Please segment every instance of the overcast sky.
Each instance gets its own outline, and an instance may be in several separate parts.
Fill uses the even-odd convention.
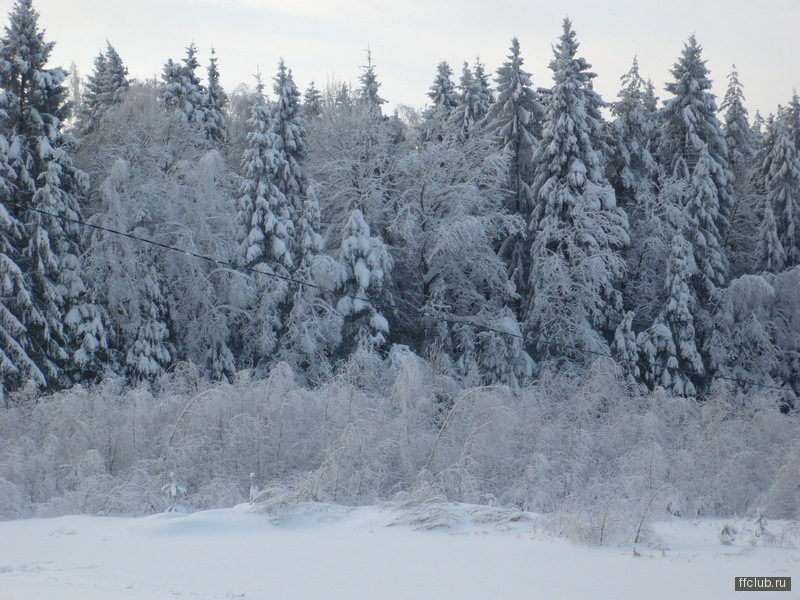
[[[224,87],[229,90],[243,82],[251,85],[256,68],[272,77],[282,55],[303,91],[313,78],[321,90],[328,80],[356,81],[370,46],[381,86],[381,95],[392,103],[423,107],[439,61],[448,60],[458,79],[463,61],[473,62],[477,54],[493,74],[505,58],[511,37],[518,36],[526,66],[536,86],[550,87],[552,73],[547,67],[565,15],[571,19],[580,43],[579,55],[585,57],[598,75],[594,86],[608,102],[615,100],[620,76],[629,69],[633,56],[638,54],[642,75],[653,79],[662,100],[668,96],[663,87],[687,37],[693,33],[702,45],[720,103],[734,62],[738,68],[751,118],[757,109],[766,115],[789,100],[794,88],[800,87],[800,34],[800,0],[669,0],[657,3],[646,0],[564,0],[560,1],[476,0],[33,0],[48,39],[57,42],[52,61],[66,68],[74,60],[83,76],[91,72],[94,56],[103,49],[107,38],[118,51],[134,77],[149,78],[160,73],[167,59],[180,60],[191,41],[197,45],[204,76],[211,46],[215,46]],[[4,24],[12,1],[3,0],[3,18]]]

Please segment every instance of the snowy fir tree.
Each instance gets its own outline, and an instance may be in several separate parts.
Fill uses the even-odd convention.
[[[386,99],[381,98],[378,91],[381,84],[377,81],[377,77],[375,71],[375,66],[372,61],[372,54],[370,50],[367,50],[367,65],[362,66],[363,71],[359,78],[360,86],[358,93],[361,100],[367,103],[371,110],[374,110],[380,113],[382,104],[386,103]]]
[[[752,160],[755,152],[755,144],[751,127],[748,120],[748,112],[744,105],[744,99],[743,87],[739,79],[738,73],[734,64],[733,70],[728,77],[729,83],[723,100],[720,106],[720,112],[724,112],[724,120],[723,129],[728,152],[728,163],[736,178],[740,172],[745,169]]]
[[[299,167],[287,150],[287,139],[281,136],[282,130],[289,131],[289,147],[297,150],[300,140],[290,137],[298,131],[292,127],[292,122],[275,123],[283,111],[296,109],[296,95],[284,96],[280,104],[269,107],[263,94],[259,94],[260,100],[253,108],[248,137],[249,145],[243,156],[244,176],[239,203],[239,221],[241,228],[241,249],[245,265],[268,274],[251,276],[254,295],[243,317],[245,324],[239,327],[244,347],[238,352],[254,365],[263,364],[275,350],[289,310],[290,293],[284,281],[296,267],[293,251],[295,230],[293,201],[299,196],[299,185],[294,177],[299,171]],[[286,72],[282,62],[275,89],[279,94],[292,88],[286,82]],[[278,82],[282,73],[283,81]]]
[[[220,76],[217,64],[216,52],[212,46],[210,62],[207,71],[208,84],[204,103],[206,111],[204,122],[207,137],[216,145],[223,143],[227,137],[227,126],[224,111],[228,100],[227,95],[220,83]]]
[[[635,57],[631,69],[621,77],[622,88],[618,95],[619,100],[611,104],[611,112],[614,117],[611,127],[613,153],[607,168],[609,180],[614,186],[618,203],[626,209],[633,218],[644,195],[652,194],[658,167],[649,149],[657,127],[656,112],[656,102],[651,83],[644,81],[640,74],[638,59]]]
[[[758,175],[763,192],[774,214],[778,239],[785,253],[785,267],[792,267],[800,264],[800,155],[791,138],[791,133],[782,119],[772,119],[768,125],[766,138],[763,150],[760,156],[761,162]],[[762,230],[761,236],[770,235]]]
[[[139,298],[140,305],[135,310],[141,318],[135,323],[131,346],[127,350],[125,360],[126,370],[131,380],[137,382],[147,380],[155,381],[164,374],[173,361],[170,339],[170,331],[167,323],[169,310],[166,299],[162,291],[161,277],[151,257],[143,259],[142,263],[149,266],[139,270],[137,278],[144,292]]]
[[[310,384],[319,384],[326,380],[333,372],[332,360],[341,342],[343,318],[335,308],[336,302],[332,291],[340,285],[342,278],[342,266],[330,256],[323,254],[324,241],[319,232],[321,227],[321,214],[314,184],[308,187],[303,209],[298,221],[297,234],[300,256],[299,265],[292,277],[299,282],[293,294],[291,311],[287,319],[286,330],[280,341],[280,358],[303,374]]]
[[[618,94],[618,100],[611,105],[611,113],[615,119],[609,124],[612,152],[606,168],[609,180],[614,188],[618,203],[624,207],[629,217],[631,242],[625,252],[627,275],[624,285],[624,301],[626,308],[636,310],[637,318],[651,322],[658,311],[658,301],[663,285],[663,266],[669,253],[670,244],[681,209],[671,202],[674,192],[683,190],[683,186],[672,180],[664,180],[658,185],[658,167],[651,150],[657,135],[657,102],[652,83],[643,79],[640,74],[638,60],[634,58],[631,69],[621,77],[622,88]]]
[[[464,62],[461,76],[458,87],[459,91],[459,105],[453,112],[451,118],[457,139],[463,141],[469,137],[469,132],[476,122],[474,110],[476,97],[474,95],[477,90],[472,72],[467,62]]]
[[[301,95],[294,82],[291,70],[287,69],[283,60],[280,60],[277,74],[274,79],[274,91],[276,99],[271,108],[270,130],[276,164],[276,169],[273,174],[273,182],[286,198],[291,211],[300,212],[303,208],[306,186],[305,176],[302,169],[302,164],[306,156],[305,135],[305,124],[300,99]]]
[[[453,71],[446,61],[441,61],[437,66],[437,74],[427,94],[431,101],[431,105],[425,110],[424,140],[442,141],[445,137],[453,134],[450,125],[451,115],[458,105],[458,95],[455,85],[452,80]]]
[[[82,101],[82,108],[78,113],[80,121],[80,128],[83,133],[90,133],[97,125],[107,110],[121,101],[124,94],[129,88],[128,70],[123,63],[120,56],[108,41],[105,52],[97,55],[93,72],[87,79]]]
[[[251,130],[248,136],[249,146],[244,155],[244,180],[239,205],[239,221],[243,229],[241,246],[246,266],[255,266],[264,263],[276,263],[286,274],[294,265],[291,248],[294,226],[290,201],[276,184],[284,164],[276,147],[281,145],[277,134],[271,130],[272,122],[270,107],[263,103],[253,106],[253,114],[250,122]]]
[[[486,72],[485,65],[477,57],[473,69],[473,83],[475,91],[473,94],[473,112],[477,121],[480,122],[485,118],[495,101],[494,94],[491,87],[489,73]]]
[[[171,58],[164,66],[162,77],[163,82],[162,95],[163,100],[168,109],[176,112],[189,122],[206,124],[209,117],[208,112],[208,93],[195,72],[199,67],[196,48],[193,42],[186,50],[186,56],[181,63],[174,63]],[[213,130],[209,129],[209,136]]]
[[[766,125],[766,121],[761,114],[760,111],[756,111],[751,127],[751,130],[756,148],[757,151],[763,142]]]
[[[780,240],[778,236],[777,225],[771,202],[765,199],[763,210],[763,216],[759,225],[756,252],[757,267],[761,272],[774,273],[778,273],[784,269],[786,262],[786,255]]]
[[[27,331],[16,328],[17,353],[29,349],[28,359],[39,367],[35,379],[45,377],[47,385],[53,387],[75,380],[99,375],[100,365],[97,361],[107,346],[101,311],[93,304],[82,276],[79,220],[81,216],[79,203],[87,188],[86,175],[75,167],[70,154],[72,139],[61,132],[61,125],[69,110],[66,100],[67,91],[62,85],[66,75],[60,68],[47,69],[46,65],[54,44],[44,40],[44,33],[38,29],[38,15],[29,0],[19,0],[13,8],[0,43],[0,87],[4,92],[0,99],[0,133],[8,142],[6,165],[9,169],[5,194],[7,204],[5,224],[8,253],[4,253],[5,271],[10,277],[4,284],[15,300],[5,307]],[[31,375],[30,366],[24,366],[25,375]],[[18,278],[14,264],[23,276]]]
[[[717,217],[719,213],[719,195],[714,183],[714,172],[719,166],[711,157],[706,146],[702,150],[691,173],[684,207],[687,218],[689,240],[694,250],[697,271],[694,278],[696,282],[695,287],[699,294],[709,298],[716,288],[726,285],[728,266],[725,253],[720,241],[722,237],[718,228],[720,221]]]
[[[533,89],[530,74],[522,68],[523,62],[518,39],[513,37],[507,61],[497,70],[497,100],[491,107],[486,117],[487,127],[497,138],[508,165],[507,190],[509,197],[509,212],[520,217],[529,225],[536,200],[532,188],[534,177],[534,154],[542,134],[542,123],[544,116],[544,109],[537,93]],[[507,263],[509,272],[521,295],[526,296],[530,271],[530,236],[527,230],[517,235],[508,237],[503,243],[500,251]]]
[[[459,83],[459,102],[458,106],[451,115],[452,127],[458,140],[463,141],[467,139],[472,131],[483,126],[483,121],[492,103],[492,95],[488,80],[488,75],[484,72],[484,68],[480,61],[476,61],[475,75],[467,62],[463,63],[462,73]]]
[[[784,110],[781,116],[788,130],[790,138],[794,144],[796,148],[800,148],[800,97],[795,90],[788,105]]]
[[[628,311],[618,325],[614,335],[614,339],[611,345],[612,354],[625,375],[625,379],[629,384],[636,385],[640,382],[640,370],[638,365],[639,359],[639,350],[635,334],[633,330],[633,323],[635,316],[634,311]]]
[[[691,245],[679,234],[673,239],[671,252],[667,262],[665,284],[667,295],[664,306],[651,327],[640,334],[637,339],[645,379],[650,385],[661,387],[678,396],[691,396],[695,394],[697,381],[704,373],[704,366],[696,344],[695,322],[694,317],[697,300],[689,281],[696,271]]]
[[[386,246],[380,238],[373,235],[360,210],[355,209],[351,213],[343,231],[343,237],[338,258],[342,271],[340,288],[342,295],[337,304],[337,309],[344,319],[343,334],[343,349],[348,353],[354,349],[368,350],[378,348],[384,345],[389,331],[389,322],[383,314],[384,297],[383,293],[385,280],[390,276],[393,262]]]
[[[15,211],[6,209],[5,201],[10,195],[13,183],[7,179],[13,175],[5,161],[8,150],[8,143],[4,135],[0,132],[0,198],[3,202],[0,206],[0,277],[3,301],[0,305],[0,400],[6,405],[6,392],[20,386],[24,381],[32,381],[44,388],[48,378],[36,362],[42,362],[42,357],[37,357],[33,339],[28,334],[28,328],[34,323],[44,324],[44,317],[36,306],[24,274],[18,262],[20,257],[20,241],[24,239],[24,227],[15,215]]]
[[[743,88],[734,64],[734,69],[729,76],[729,85],[720,108],[724,115],[723,126],[728,153],[728,163],[733,176],[732,185],[732,205],[725,248],[730,263],[732,274],[737,275],[752,269],[753,253],[753,230],[757,229],[759,224],[756,207],[757,197],[754,181],[754,173],[757,139],[748,121],[748,114],[744,104]]]
[[[534,159],[538,167],[533,190],[537,201],[530,224],[532,237],[530,288],[524,330],[533,338],[539,340],[538,350],[543,356],[565,354],[580,362],[585,357],[584,350],[607,353],[608,343],[621,317],[622,304],[617,285],[623,273],[623,262],[618,252],[629,243],[627,215],[616,206],[614,191],[603,174],[602,152],[597,149],[603,145],[603,125],[594,115],[601,102],[591,86],[593,76],[585,59],[576,57],[578,45],[570,20],[564,19],[563,33],[554,51],[555,56],[549,67],[554,71],[554,83],[548,103],[542,138]]]
[[[728,167],[728,151],[721,125],[718,119],[715,98],[710,92],[711,84],[705,62],[701,57],[701,48],[693,35],[685,45],[680,58],[671,71],[675,81],[667,84],[665,89],[673,94],[661,111],[662,125],[659,138],[659,154],[663,177],[683,177],[688,183],[685,202],[692,214],[685,237],[693,244],[698,275],[695,286],[699,298],[704,299],[713,293],[716,287],[724,285],[728,278],[728,263],[724,248],[724,238],[727,232],[732,209],[731,185],[732,175]]]
[[[323,111],[323,95],[315,86],[315,82],[312,80],[303,97],[303,110],[304,114],[307,119],[313,119],[320,116]]]
[[[437,66],[437,74],[429,90],[428,95],[431,100],[432,108],[443,107],[448,112],[458,105],[458,98],[456,90],[451,78],[453,74],[452,70],[446,61],[442,61]]]

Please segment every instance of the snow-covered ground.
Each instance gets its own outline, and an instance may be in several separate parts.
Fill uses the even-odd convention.
[[[661,544],[590,548],[544,534],[539,519],[529,514],[513,520],[488,507],[451,506],[427,522],[418,522],[413,512],[373,507],[350,509],[334,506],[310,505],[279,518],[253,513],[247,504],[230,509],[185,514],[169,513],[137,518],[75,516],[0,522],[0,600],[146,600],[175,599],[314,600],[455,599],[459,600],[570,599],[735,599],[734,576],[795,576],[794,586],[800,586],[800,551],[786,544],[797,545],[798,537],[790,524],[773,522],[767,528],[773,539],[751,543],[752,522],[729,521],[740,532],[731,544],[722,544],[717,537],[725,521],[677,519],[655,525]],[[776,598],[797,597],[797,590]]]

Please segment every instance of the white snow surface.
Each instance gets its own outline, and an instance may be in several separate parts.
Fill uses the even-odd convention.
[[[445,506],[431,521],[396,508],[374,507],[351,508],[329,505],[302,505],[278,517],[253,512],[250,505],[188,514],[168,513],[139,518],[77,516],[0,522],[0,600],[101,600],[220,599],[269,600],[500,599],[710,599],[739,598],[733,587],[736,576],[794,576],[794,586],[800,585],[800,551],[790,546],[786,523],[770,522],[767,530],[777,537],[784,532],[784,546],[748,542],[753,522],[739,521],[677,519],[654,526],[660,541],[653,545],[633,545],[591,548],[543,533],[539,516],[461,504]],[[732,544],[721,544],[717,535],[726,522],[740,531]],[[770,598],[797,597],[795,592],[774,596]]]

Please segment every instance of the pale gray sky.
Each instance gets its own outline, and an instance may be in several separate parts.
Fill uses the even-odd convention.
[[[656,3],[649,0],[565,0],[559,1],[463,0],[33,0],[48,39],[58,42],[52,59],[66,68],[74,60],[84,76],[91,72],[94,57],[109,40],[118,50],[133,76],[146,79],[160,73],[167,59],[180,60],[193,40],[205,69],[212,45],[216,48],[223,84],[229,91],[242,81],[250,85],[257,65],[268,78],[274,74],[278,59],[283,56],[303,91],[313,78],[321,89],[329,79],[357,80],[368,44],[372,50],[383,95],[392,104],[424,105],[439,60],[449,61],[457,83],[463,61],[479,56],[492,74],[504,59],[512,36],[519,37],[525,64],[536,86],[550,87],[552,79],[548,64],[565,15],[571,19],[581,45],[579,52],[598,75],[594,86],[608,102],[615,100],[620,76],[628,70],[634,55],[638,55],[643,76],[652,78],[662,99],[668,96],[662,86],[672,78],[669,72],[689,35],[694,33],[702,46],[720,103],[733,62],[738,68],[752,118],[757,108],[765,115],[790,99],[793,89],[800,86],[800,34],[800,2],[794,0],[668,0]],[[2,0],[4,24],[12,1]]]

